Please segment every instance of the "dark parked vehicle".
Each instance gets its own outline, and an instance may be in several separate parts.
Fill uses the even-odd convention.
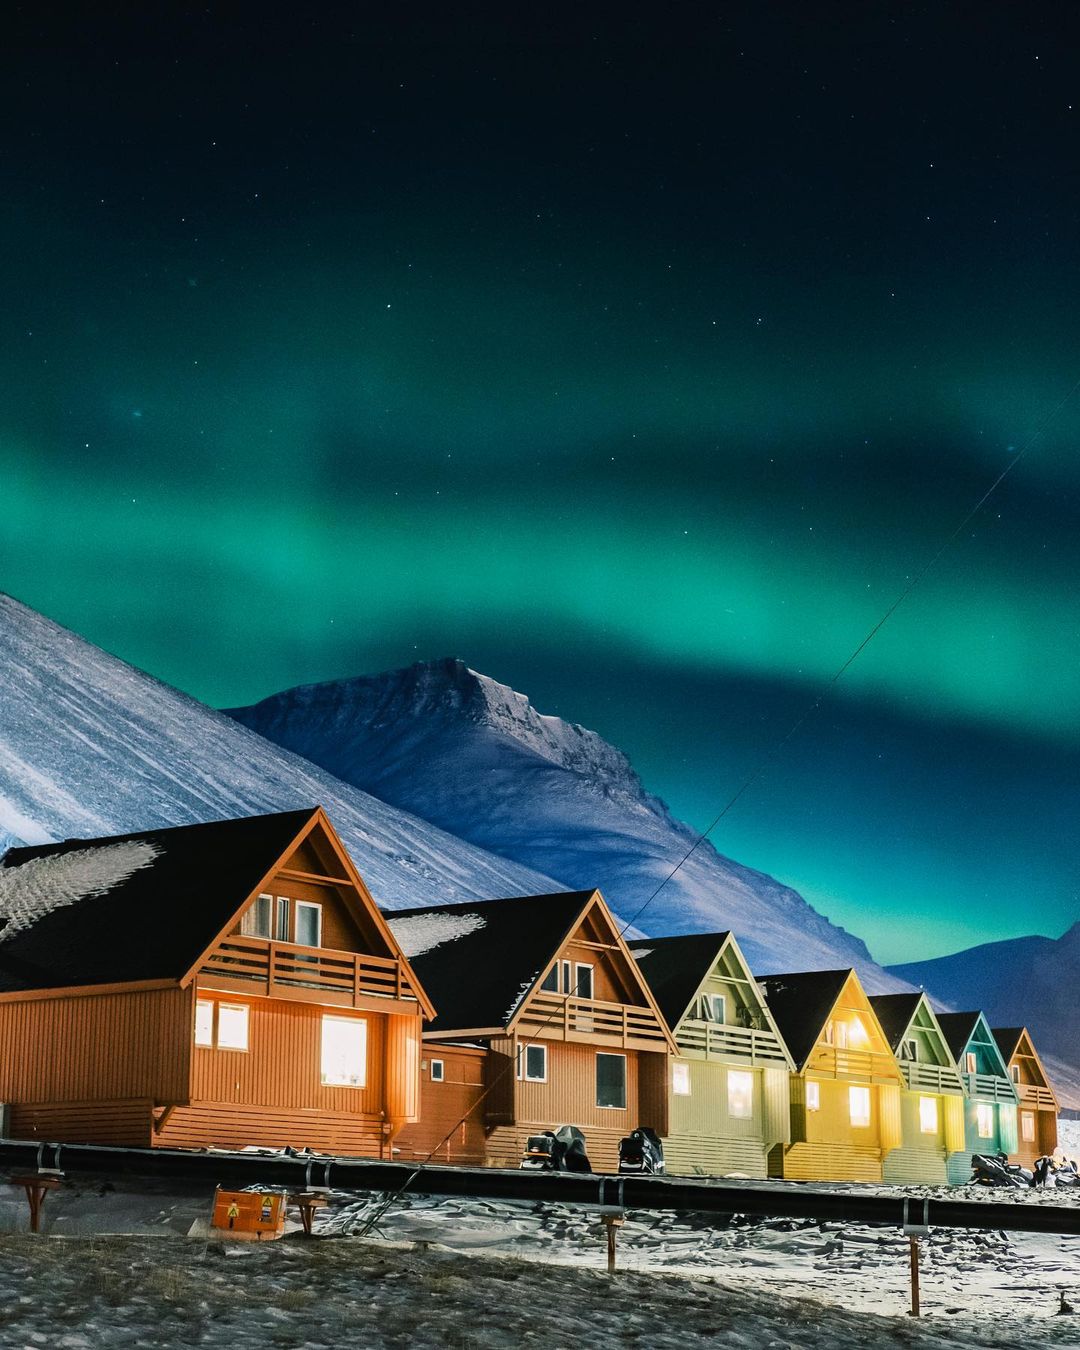
[[[1035,1185],[1033,1173],[1015,1164],[1010,1164],[1005,1153],[994,1155],[972,1154],[973,1183],[988,1186],[1021,1188]]]
[[[585,1148],[585,1137],[581,1130],[573,1126],[562,1126],[554,1131],[545,1131],[541,1134],[528,1137],[521,1165],[521,1169],[563,1172],[589,1173],[592,1169]]]
[[[648,1127],[639,1127],[621,1140],[619,1146],[619,1173],[662,1174],[666,1171],[662,1143],[655,1131]]]

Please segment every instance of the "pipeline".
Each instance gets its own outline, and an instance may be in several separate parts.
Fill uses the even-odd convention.
[[[234,1188],[256,1185],[289,1187],[298,1191],[331,1187],[339,1191],[407,1191],[420,1195],[551,1202],[605,1209],[668,1210],[765,1217],[809,1218],[907,1228],[911,1226],[1080,1235],[1080,1206],[1011,1203],[810,1190],[799,1183],[770,1183],[661,1177],[555,1173],[426,1164],[414,1165],[350,1157],[302,1156],[132,1148],[3,1140],[0,1144],[0,1169],[20,1171],[198,1181]]]

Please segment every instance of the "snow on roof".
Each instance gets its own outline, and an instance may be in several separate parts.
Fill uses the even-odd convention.
[[[504,1020],[508,1022],[516,1012],[522,1001],[533,987],[540,973],[538,969],[529,979],[522,982],[518,990],[504,1016]]]
[[[632,948],[631,953],[636,961],[640,961],[652,954],[654,948]]]
[[[411,959],[461,938],[485,926],[486,920],[477,912],[459,912],[452,910],[438,910],[430,912],[397,918],[391,914],[387,916],[389,925],[406,958]]]
[[[125,842],[33,858],[21,864],[0,868],[0,943],[30,928],[51,912],[106,893],[155,860],[162,851],[153,843],[142,841]]]

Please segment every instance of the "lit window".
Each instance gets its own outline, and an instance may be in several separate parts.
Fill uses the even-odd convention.
[[[722,995],[706,995],[702,997],[701,1015],[703,1019],[719,1024],[724,1024],[726,1020],[726,998]]]
[[[1033,1112],[1025,1111],[1021,1113],[1021,1137],[1024,1142],[1034,1142],[1036,1137],[1035,1122],[1035,1116]]]
[[[848,1033],[849,1044],[855,1048],[866,1046],[869,1042],[869,1037],[862,1022],[857,1016],[853,1016],[847,1029]]]
[[[753,1117],[753,1076],[750,1072],[729,1070],[727,1076],[728,1113],[730,1117],[738,1119],[748,1119]]]
[[[928,1096],[921,1096],[919,1100],[919,1115],[921,1132],[927,1134],[936,1134],[938,1130],[938,1104],[936,1098]]]
[[[444,1061],[437,1059],[433,1059],[430,1063],[430,1077],[432,1082],[440,1082],[444,1081]]]
[[[674,1095],[687,1096],[691,1095],[690,1067],[688,1063],[682,1062],[674,1062],[672,1066],[672,1090]]]
[[[597,1107],[626,1109],[626,1055],[597,1052],[596,1061]]]
[[[249,1009],[246,1004],[235,1004],[219,1003],[217,1011],[217,1048],[246,1051],[248,1047]]]
[[[976,1103],[976,1115],[977,1131],[979,1139],[991,1139],[994,1134],[994,1109],[992,1104],[986,1103]]]
[[[847,1048],[849,1043],[849,1028],[846,1021],[838,1021],[835,1025],[834,1031],[835,1043],[838,1048]]]
[[[242,935],[267,938],[271,937],[270,924],[272,897],[268,894],[260,894],[251,904],[244,913],[242,917],[240,930]]]
[[[367,1025],[364,1019],[323,1015],[321,1030],[321,1081],[323,1085],[333,1086],[364,1087],[366,1078],[366,1053]]]
[[[811,1112],[817,1112],[820,1108],[820,1084],[815,1081],[808,1081],[806,1084],[806,1109]]]
[[[547,1082],[547,1047],[539,1044],[519,1046],[517,1052],[518,1062],[518,1069],[517,1076],[527,1081],[540,1082]]]
[[[869,1128],[871,1116],[871,1104],[870,1091],[869,1087],[851,1086],[849,1090],[849,1117],[852,1127]]]
[[[207,1047],[213,1047],[213,1002],[206,1000],[197,1000],[195,1007],[194,1041],[196,1046]]]
[[[966,1072],[970,1074],[976,1074],[978,1063],[976,1053],[972,1052],[966,1052]]]

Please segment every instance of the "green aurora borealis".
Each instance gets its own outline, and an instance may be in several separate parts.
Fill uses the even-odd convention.
[[[248,702],[282,687],[453,654],[621,746],[678,815],[704,826],[1080,376],[1075,77],[1063,22],[990,7],[974,34],[956,5],[811,24],[794,8],[745,6],[676,34],[653,21],[518,32],[504,16],[467,31],[328,8],[320,21],[221,20],[190,11],[152,31],[130,14],[98,33],[25,31],[8,54],[0,362],[0,587],[163,679],[217,706]],[[1079,393],[713,838],[720,851],[781,877],[891,962],[1030,931],[1057,934],[1080,916],[1080,872],[1075,853],[1080,696]]]

